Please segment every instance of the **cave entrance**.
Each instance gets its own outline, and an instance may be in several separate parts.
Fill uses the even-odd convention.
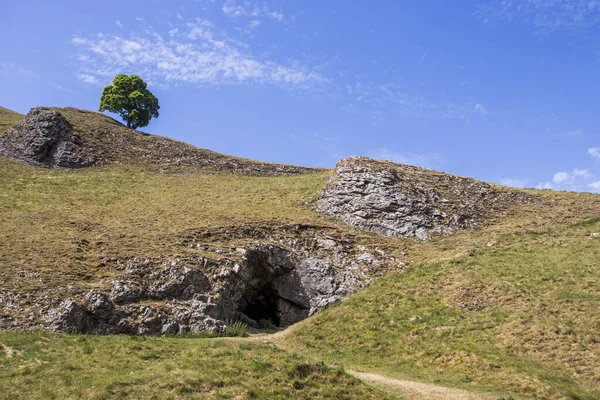
[[[309,298],[299,275],[296,270],[296,261],[292,259],[289,252],[275,246],[268,246],[261,249],[249,250],[245,255],[247,270],[242,283],[243,287],[237,305],[237,311],[247,317],[251,324],[258,324],[262,320],[267,320],[279,327],[286,327],[308,317],[310,307]]]
[[[265,287],[250,300],[242,311],[246,316],[258,322],[262,320],[267,320],[277,326],[280,326],[280,315],[278,301],[278,296],[274,289],[270,286]]]

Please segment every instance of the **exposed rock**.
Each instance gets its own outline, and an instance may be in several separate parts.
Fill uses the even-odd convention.
[[[488,217],[496,215],[517,204],[531,203],[535,201],[534,197],[521,191],[495,187],[483,182],[415,167],[374,160],[364,157],[352,157],[339,161],[329,182],[319,195],[316,205],[317,210],[365,230],[372,231],[383,235],[397,237],[401,236],[425,239],[433,233],[453,233],[457,230],[470,228],[481,224]]]
[[[24,120],[5,134],[0,136],[0,155],[12,159],[23,161],[35,165],[59,168],[79,168],[94,165],[96,160],[92,157],[83,156],[82,151],[83,144],[79,138],[73,135],[73,130],[71,126],[59,112],[41,108],[35,108],[28,113]]]
[[[112,280],[111,288],[104,293],[94,290],[79,298],[71,298],[48,310],[42,319],[53,329],[68,330],[94,334],[170,334],[208,330],[222,331],[229,321],[241,320],[252,327],[258,327],[260,320],[265,319],[281,327],[291,325],[348,296],[372,281],[380,267],[387,270],[402,268],[403,264],[386,255],[383,251],[367,253],[363,246],[356,246],[342,239],[314,236],[317,231],[302,227],[295,232],[303,239],[289,237],[266,230],[259,234],[264,236],[261,242],[243,249],[232,246],[230,252],[220,249],[223,256],[240,256],[238,263],[227,258],[213,259],[204,257],[157,260],[136,258],[129,261],[120,276]],[[197,234],[185,240],[192,241],[203,234]]]

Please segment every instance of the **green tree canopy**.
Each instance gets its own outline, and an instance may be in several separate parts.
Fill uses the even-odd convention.
[[[113,80],[111,85],[106,86],[103,90],[100,102],[99,111],[108,111],[119,114],[127,123],[127,127],[134,128],[143,127],[148,125],[150,120],[159,116],[158,112],[159,108],[158,99],[147,89],[147,85],[138,75],[132,75],[118,74]]]

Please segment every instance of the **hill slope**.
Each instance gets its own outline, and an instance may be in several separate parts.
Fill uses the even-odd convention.
[[[153,165],[163,169],[173,169],[179,167],[196,167],[217,171],[232,172],[248,175],[281,175],[314,172],[318,169],[258,162],[225,155],[196,147],[164,137],[145,134],[128,128],[115,120],[100,113],[70,108],[61,109],[57,108],[39,107],[31,110],[20,123],[0,138],[0,155],[12,159],[23,161],[35,165],[63,168],[77,168],[110,164]],[[13,124],[19,120],[15,114],[7,110],[0,118],[8,124]]]
[[[17,124],[22,120],[24,116],[11,110],[5,108],[0,106],[0,135],[8,129],[8,128]]]
[[[207,371],[195,375],[194,383],[182,378],[196,367],[193,350],[170,362],[172,349],[181,345],[183,339],[167,338],[130,343],[122,337],[90,338],[79,342],[67,335],[0,333],[1,353],[12,367],[0,371],[0,387],[25,390],[25,398],[41,397],[41,386],[32,390],[31,379],[9,372],[21,368],[43,382],[64,382],[50,389],[57,397],[115,396],[120,386],[125,394],[161,397],[248,396],[253,385],[273,386],[275,392],[261,391],[258,398],[284,397],[283,388],[293,387],[298,398],[362,398],[365,388],[343,375],[309,367],[307,376],[276,381],[274,375],[305,361],[381,373],[394,377],[520,398],[598,398],[598,319],[598,244],[600,195],[544,191],[519,191],[413,167],[368,161],[356,167],[381,166],[393,170],[394,178],[379,183],[366,180],[360,190],[341,193],[362,193],[352,212],[366,211],[368,226],[349,226],[342,214],[317,212],[319,202],[338,190],[336,172],[262,163],[230,157],[130,130],[101,114],[72,109],[42,109],[42,113],[59,113],[70,127],[69,134],[102,155],[98,166],[80,169],[42,168],[0,157],[0,322],[3,329],[49,328],[47,317],[69,298],[81,306],[87,323],[108,323],[106,301],[85,303],[87,294],[112,295],[117,281],[135,286],[126,293],[144,293],[124,306],[144,308],[141,320],[131,321],[135,313],[121,319],[144,329],[154,326],[167,307],[226,304],[200,297],[188,298],[183,288],[203,283],[175,275],[163,282],[175,295],[165,299],[163,287],[143,278],[200,269],[214,282],[231,275],[235,265],[283,266],[268,257],[283,252],[257,253],[260,249],[280,249],[328,272],[312,283],[335,301],[372,282],[378,282],[340,303],[293,326],[279,345],[291,351],[301,352],[308,358],[292,359],[269,346],[249,349],[241,361],[235,361],[245,345],[230,347],[215,339],[196,339],[224,362],[221,382]],[[453,232],[428,230],[426,241],[402,235],[382,236],[370,230],[393,210],[398,219],[411,217],[398,211],[407,204],[420,211],[419,223],[429,229],[448,220]],[[268,276],[269,286],[249,297],[265,316],[278,318],[283,310],[264,297],[285,289],[281,277]],[[152,366],[152,374],[125,380],[119,357],[103,357],[112,344],[124,350],[123,359]],[[328,292],[348,271],[365,280],[344,294]],[[88,354],[84,370],[61,369],[61,360],[73,360]],[[24,125],[9,132],[15,140],[25,134]],[[89,375],[96,376],[91,393],[84,390]],[[379,207],[388,190],[395,201]],[[153,373],[165,384],[151,386]],[[373,391],[372,398],[386,398],[384,393]],[[216,265],[210,276],[203,265]],[[66,375],[75,376],[76,383],[64,381]],[[241,371],[234,380],[229,367]],[[53,352],[39,343],[52,342]],[[344,392],[339,385],[356,385]],[[251,307],[238,309],[252,315]],[[438,213],[435,220],[422,219]]]

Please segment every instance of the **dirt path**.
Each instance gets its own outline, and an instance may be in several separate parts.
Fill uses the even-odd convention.
[[[454,389],[411,381],[401,380],[391,378],[381,375],[370,373],[346,370],[346,372],[361,380],[372,384],[379,385],[394,393],[402,395],[404,399],[409,400],[479,400],[496,399],[496,397],[491,396],[481,393],[474,393],[467,391],[458,389]]]
[[[346,370],[346,372],[359,379],[367,383],[381,387],[390,392],[401,395],[403,400],[496,400],[498,396],[493,396],[482,393],[475,393],[464,390],[451,388],[412,381],[395,379],[382,375],[372,373]],[[274,344],[281,347],[281,341],[286,335],[290,333],[290,328],[271,334],[262,334],[252,335],[241,340],[248,340]]]

